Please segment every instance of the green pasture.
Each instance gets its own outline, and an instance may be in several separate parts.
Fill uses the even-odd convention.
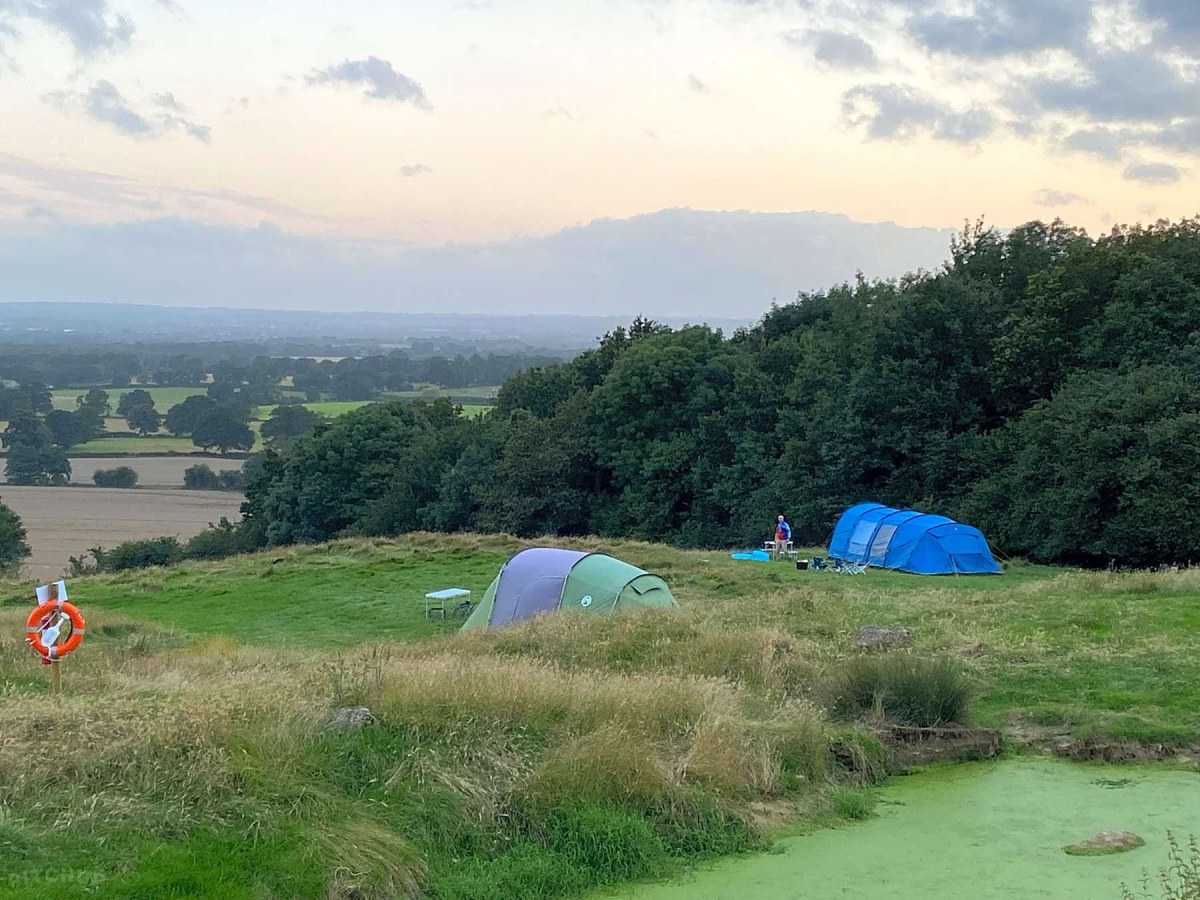
[[[195,395],[204,395],[207,390],[203,387],[140,387],[135,385],[127,388],[105,388],[114,413],[122,396],[134,390],[147,390],[153,398],[156,410],[164,416],[171,407]],[[51,391],[52,402],[55,409],[71,411],[77,409],[77,398],[86,394],[88,388],[58,388]]]

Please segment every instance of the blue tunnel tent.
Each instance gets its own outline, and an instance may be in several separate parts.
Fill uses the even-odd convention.
[[[829,545],[829,556],[833,559],[920,574],[998,574],[1003,571],[992,555],[986,539],[978,529],[943,516],[909,509],[898,509],[874,503],[860,503],[846,510],[837,522]]]

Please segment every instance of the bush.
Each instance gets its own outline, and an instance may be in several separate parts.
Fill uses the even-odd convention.
[[[186,469],[184,473],[184,489],[209,490],[219,489],[219,479],[217,475],[207,464],[197,464]]]
[[[161,537],[152,539],[130,541],[119,544],[110,549],[93,548],[89,551],[95,560],[94,570],[101,572],[116,572],[153,566],[169,565],[184,559],[184,549],[176,537]],[[72,574],[79,574],[73,570],[83,565],[79,560],[72,558]]]
[[[219,489],[229,491],[239,491],[243,489],[244,485],[244,480],[243,473],[239,470],[223,470],[218,473],[218,483]]]
[[[132,467],[122,466],[113,469],[97,470],[93,475],[93,480],[96,486],[111,488],[130,488],[135,487],[138,481],[138,474]]]
[[[186,543],[185,556],[191,559],[219,559],[256,549],[243,531],[223,516],[218,523],[195,535]]]
[[[946,659],[924,659],[908,655],[859,656],[847,662],[829,678],[826,687],[830,709],[835,715],[845,718],[874,717],[905,726],[932,727],[949,723],[964,723],[968,715],[970,689],[964,674],[953,661]]]
[[[241,491],[244,487],[245,480],[242,471],[236,469],[232,470],[224,469],[218,473],[206,464],[197,464],[186,469],[184,473],[184,488],[198,490],[214,490]]]

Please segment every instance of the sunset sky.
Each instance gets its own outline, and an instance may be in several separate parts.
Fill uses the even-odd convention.
[[[0,0],[0,238],[51,249],[80,227],[167,221],[232,233],[270,227],[292,236],[380,247],[501,242],[545,236],[601,218],[624,218],[664,209],[831,212],[862,221],[947,229],[981,216],[1002,227],[1057,215],[1097,233],[1113,224],[1200,212],[1200,5],[1193,0],[947,0],[939,6],[925,0],[469,0],[438,2],[163,0]]]

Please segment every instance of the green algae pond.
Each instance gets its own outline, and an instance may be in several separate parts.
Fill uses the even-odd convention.
[[[1154,875],[1168,864],[1168,831],[1185,841],[1190,834],[1200,835],[1200,773],[1157,765],[1115,766],[1076,764],[1042,758],[1017,758],[993,762],[937,767],[909,776],[894,778],[878,792],[877,815],[865,822],[781,839],[773,852],[723,861],[670,882],[632,886],[603,896],[651,900],[821,900],[828,898],[960,900],[964,898],[1120,899],[1122,881],[1137,892],[1144,871]],[[1145,847],[1106,856],[1069,856],[1062,848],[1104,831],[1132,831],[1145,839]]]

